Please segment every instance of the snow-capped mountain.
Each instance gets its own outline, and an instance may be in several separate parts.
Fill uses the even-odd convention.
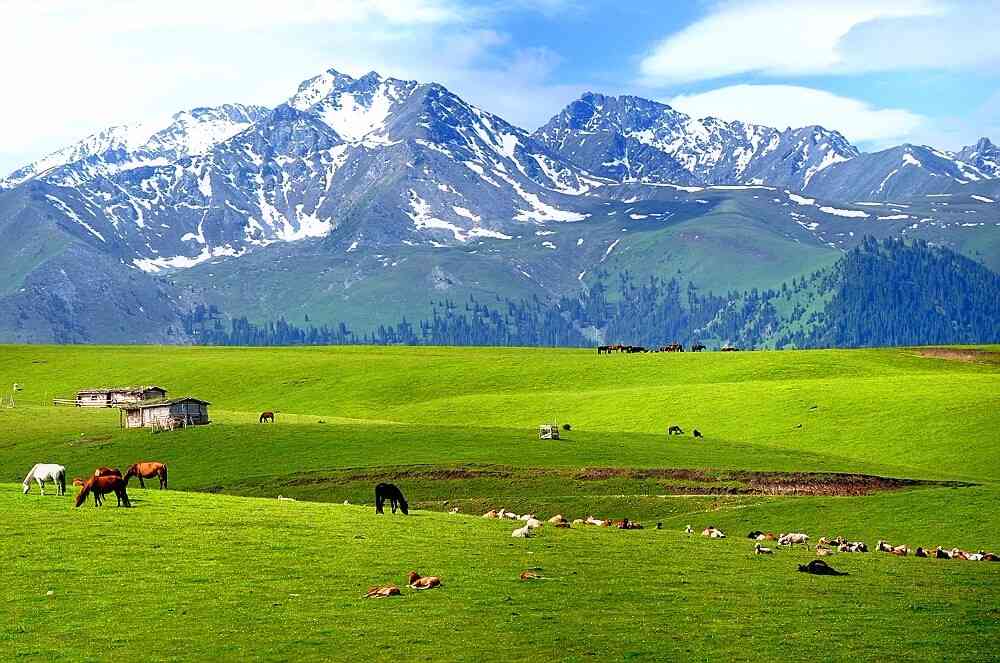
[[[812,257],[849,248],[866,234],[919,236],[982,254],[996,228],[997,148],[986,139],[955,154],[909,145],[864,155],[837,133],[817,126],[784,130],[711,118],[695,119],[657,102],[634,97],[583,96],[533,134],[465,101],[439,84],[386,78],[372,72],[358,78],[330,70],[303,82],[275,107],[231,105],[180,112],[162,126],[112,127],[27,166],[0,181],[0,265],[15,265],[0,301],[0,331],[22,340],[180,341],[180,314],[195,301],[213,301],[236,315],[259,305],[268,315],[285,311],[267,298],[297,299],[303,309],[351,305],[370,322],[372,304],[394,301],[398,314],[408,314],[431,293],[461,286],[465,292],[557,296],[579,289],[593,273],[613,270],[687,276],[723,291],[746,283],[718,280],[716,264],[749,261],[784,278],[800,273]],[[304,281],[291,292],[273,293],[289,270]]]
[[[535,132],[535,136],[567,160],[600,175],[623,182],[632,181],[685,184],[768,184],[802,190],[817,173],[832,165],[858,156],[859,151],[838,133],[818,127],[778,130],[770,127],[712,118],[695,119],[665,104],[633,96],[615,97],[587,92]]]
[[[153,132],[132,128],[112,128],[12,175],[7,182],[37,184],[45,204],[81,237],[109,245],[128,262],[148,271],[194,265],[214,257],[239,255],[254,246],[324,236],[348,221],[363,219],[352,231],[351,242],[464,242],[475,237],[502,238],[518,224],[552,221],[580,221],[584,215],[559,205],[603,183],[583,170],[567,164],[522,130],[465,102],[441,86],[381,77],[374,72],[357,79],[331,70],[301,84],[289,101],[271,110],[232,106],[179,113],[168,128]]]
[[[170,124],[164,128],[146,124],[123,125],[111,127],[23,167],[0,180],[0,190],[13,187],[39,177],[55,184],[75,186],[97,176],[108,176],[145,166],[166,165],[184,157],[203,154],[219,143],[242,131],[263,117],[268,109],[258,106],[227,104],[216,108],[199,108],[179,112],[172,116]]]
[[[725,185],[772,185],[835,200],[886,200],[937,193],[958,193],[965,184],[990,181],[987,191],[1000,190],[1000,150],[987,139],[953,154],[925,146],[904,145],[875,153],[862,153],[839,133],[817,126],[781,129],[735,121],[729,122],[711,117],[695,119],[667,105],[634,96],[615,97],[586,92],[533,134],[566,160],[598,175],[623,182]]]
[[[878,152],[864,154],[818,173],[804,190],[810,194],[841,200],[898,200],[917,195],[929,195],[950,193],[960,191],[964,185],[993,179],[997,176],[962,159],[959,155],[924,146],[902,145]]]
[[[989,138],[983,137],[975,145],[966,147],[953,156],[962,161],[975,167],[985,178],[1000,178],[1000,148],[991,142]]]

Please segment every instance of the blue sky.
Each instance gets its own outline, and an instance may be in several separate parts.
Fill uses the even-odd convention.
[[[157,2],[58,0],[42,3],[0,0],[0,79],[6,103],[0,109],[0,170],[5,172],[107,126],[141,121],[164,122],[177,110],[234,101],[276,105],[291,95],[300,81],[330,67],[358,76],[372,69],[387,75],[441,82],[468,100],[532,130],[585,90],[635,94],[669,102],[687,112],[785,126],[820,124],[840,131],[867,150],[910,141],[954,150],[984,135],[1000,140],[1000,6],[993,0],[846,0],[644,1],[510,0],[501,3],[446,0],[210,0]]]

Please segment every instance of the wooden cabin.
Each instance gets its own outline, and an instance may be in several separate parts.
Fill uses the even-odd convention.
[[[544,424],[539,426],[539,439],[546,440],[558,440],[560,437],[558,425],[554,424]]]
[[[79,407],[116,407],[122,404],[165,399],[167,391],[159,386],[151,385],[149,386],[112,387],[78,390],[74,404]]]
[[[142,402],[123,404],[119,407],[122,411],[124,428],[149,428],[155,430],[171,430],[181,427],[210,424],[208,407],[211,403],[192,397],[184,397],[150,402]]]

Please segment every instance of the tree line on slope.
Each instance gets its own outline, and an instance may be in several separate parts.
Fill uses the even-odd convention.
[[[414,324],[405,319],[361,333],[352,331],[346,324],[298,326],[283,319],[256,324],[241,316],[223,324],[221,312],[212,307],[199,306],[184,318],[185,331],[204,345],[290,345],[363,344],[538,346],[586,347],[607,342],[654,347],[676,341],[688,345],[698,341],[712,345],[731,344],[746,348],[827,347],[994,342],[1000,340],[1000,277],[979,264],[949,250],[918,241],[911,244],[891,238],[880,241],[869,237],[843,256],[834,266],[791,281],[776,289],[731,292],[723,296],[700,292],[693,284],[653,277],[637,284],[629,273],[618,274],[614,290],[605,284],[612,278],[606,273],[597,274],[595,282],[575,296],[548,301],[535,297],[518,301],[497,297],[488,303],[471,298],[462,304],[447,300],[432,303],[430,316]]]

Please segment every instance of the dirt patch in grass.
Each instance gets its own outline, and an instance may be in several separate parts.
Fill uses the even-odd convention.
[[[932,348],[922,349],[917,352],[919,356],[927,358],[933,358],[970,363],[989,364],[1000,365],[1000,352],[976,349],[958,348]]]
[[[769,472],[658,468],[518,468],[505,466],[455,467],[428,466],[371,468],[306,473],[270,479],[269,484],[292,487],[370,484],[386,482],[433,485],[460,484],[477,481],[489,484],[499,481],[507,484],[537,482],[564,484],[569,491],[574,485],[586,493],[593,484],[613,485],[623,490],[631,485],[639,495],[652,493],[686,495],[812,495],[853,496],[923,487],[959,487],[975,485],[969,483],[928,481],[849,473]]]

